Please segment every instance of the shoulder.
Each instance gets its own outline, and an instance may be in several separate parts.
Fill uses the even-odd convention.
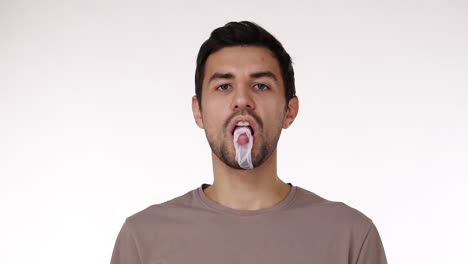
[[[372,224],[372,219],[359,210],[341,201],[333,201],[322,197],[315,193],[301,187],[297,187],[297,195],[295,203],[293,207],[299,210],[303,210],[305,214],[317,221],[325,223],[348,228],[351,227],[366,230],[368,230]]]
[[[308,228],[313,230],[309,233],[323,238],[334,245],[342,245],[346,248],[349,248],[349,258],[353,260],[352,263],[387,263],[383,245],[376,227],[370,217],[369,217],[361,211],[341,201],[332,201],[319,196],[314,193],[301,188],[298,198],[298,204],[302,208],[304,218]]]
[[[191,190],[181,195],[161,203],[153,204],[127,217],[126,221],[138,226],[151,225],[156,224],[154,223],[171,221],[175,216],[183,214],[197,206],[195,199],[195,190]]]

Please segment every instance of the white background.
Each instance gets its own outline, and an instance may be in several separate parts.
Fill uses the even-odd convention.
[[[389,263],[467,263],[468,211],[467,179],[468,169],[468,1],[230,1],[174,1],[45,1],[2,0],[0,4],[0,237],[1,263],[109,263],[117,233],[126,217],[151,205],[173,198],[212,180],[210,150],[203,131],[196,126],[191,113],[191,97],[194,93],[195,60],[199,47],[213,29],[230,21],[251,20],[257,22],[277,37],[293,57],[300,108],[299,115],[292,127],[283,131],[278,148],[278,177],[332,200],[341,201],[363,212],[374,221],[382,237]]]

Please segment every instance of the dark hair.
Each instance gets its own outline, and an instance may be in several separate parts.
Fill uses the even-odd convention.
[[[296,96],[295,88],[294,73],[291,57],[276,38],[260,26],[252,22],[246,21],[240,22],[229,22],[224,26],[213,30],[209,38],[201,46],[197,57],[195,77],[195,91],[200,107],[201,107],[202,86],[206,61],[209,55],[225,47],[239,46],[244,45],[258,46],[265,47],[272,51],[279,63],[284,84],[286,103],[292,98]]]

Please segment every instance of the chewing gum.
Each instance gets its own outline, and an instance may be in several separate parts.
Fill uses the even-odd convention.
[[[253,169],[253,167],[251,153],[252,148],[253,144],[253,136],[251,135],[251,131],[249,128],[245,127],[238,127],[234,132],[234,139],[233,139],[236,152],[236,161],[238,162],[239,166],[243,168],[244,169]],[[241,135],[244,134],[248,137],[248,141],[246,144],[242,144],[238,143],[239,136]]]

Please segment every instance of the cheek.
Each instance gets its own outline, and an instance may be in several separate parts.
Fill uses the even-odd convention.
[[[212,134],[217,134],[224,130],[225,129],[224,125],[224,121],[225,119],[219,110],[220,109],[212,108],[211,109],[207,107],[203,112],[203,120],[204,126],[207,131]]]
[[[276,137],[283,127],[284,114],[283,111],[278,111],[278,109],[273,109],[270,113],[272,114],[268,115],[268,120],[264,121],[269,123],[264,125],[268,130],[269,131],[265,131],[268,138]]]
[[[206,132],[210,134],[212,138],[220,138],[225,136],[225,122],[229,115],[229,104],[227,99],[214,94],[204,91],[204,94],[202,96],[202,110],[203,122]]]
[[[285,105],[283,101],[276,100],[272,100],[268,105],[266,109],[265,108],[265,113],[270,117],[273,122],[280,122],[280,120],[282,120],[285,114]]]

